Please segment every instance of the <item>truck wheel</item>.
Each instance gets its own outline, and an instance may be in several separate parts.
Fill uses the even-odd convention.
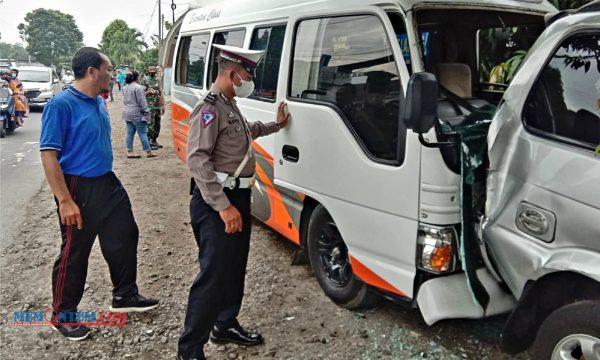
[[[353,309],[375,305],[376,296],[370,293],[366,284],[353,274],[347,248],[341,236],[335,223],[325,208],[318,204],[312,213],[309,224],[307,239],[310,263],[318,281],[327,296],[340,305],[349,309]]]
[[[600,359],[600,302],[587,300],[570,304],[557,309],[546,318],[539,329],[532,351],[534,360],[568,360],[572,359],[583,360]]]

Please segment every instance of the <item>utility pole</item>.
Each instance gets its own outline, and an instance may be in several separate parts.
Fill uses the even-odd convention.
[[[175,17],[174,13],[176,8],[176,3],[175,5],[174,0],[170,0],[172,1],[171,7],[172,11],[172,23],[173,27],[175,23]]]
[[[157,0],[158,2],[158,24],[158,39],[159,37],[158,46],[158,53],[159,58],[158,60],[159,64],[155,64],[160,66],[160,57],[162,46],[162,38],[163,40],[162,31],[162,22],[163,17],[161,9],[161,0]]]

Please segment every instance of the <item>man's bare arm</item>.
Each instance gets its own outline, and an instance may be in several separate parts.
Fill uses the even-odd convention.
[[[59,203],[59,212],[62,225],[77,225],[77,228],[81,230],[83,226],[83,223],[79,208],[76,204],[71,196],[64,179],[64,174],[58,161],[58,151],[54,150],[45,150],[41,152],[41,158],[45,174],[48,182]]]

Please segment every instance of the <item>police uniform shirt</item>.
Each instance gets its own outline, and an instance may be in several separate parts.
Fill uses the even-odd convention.
[[[218,182],[216,172],[221,172],[233,175],[248,151],[250,140],[277,132],[279,128],[276,122],[264,123],[258,121],[252,123],[247,121],[242,115],[234,99],[228,99],[217,86],[213,85],[208,93],[190,115],[190,127],[188,135],[188,146],[187,161],[190,172],[204,199],[215,211],[220,211],[229,207],[230,203],[223,190],[222,185]],[[241,171],[240,177],[254,177],[255,165],[255,160],[252,156]]]

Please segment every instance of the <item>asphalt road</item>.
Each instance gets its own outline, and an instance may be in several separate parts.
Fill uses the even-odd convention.
[[[44,176],[39,153],[39,137],[41,126],[41,111],[37,110],[30,113],[29,118],[25,119],[24,127],[19,128],[13,133],[0,140],[0,249],[3,249],[14,241],[14,235],[17,226],[22,223],[27,215],[25,212],[26,206],[30,200],[40,189],[44,180]]]

